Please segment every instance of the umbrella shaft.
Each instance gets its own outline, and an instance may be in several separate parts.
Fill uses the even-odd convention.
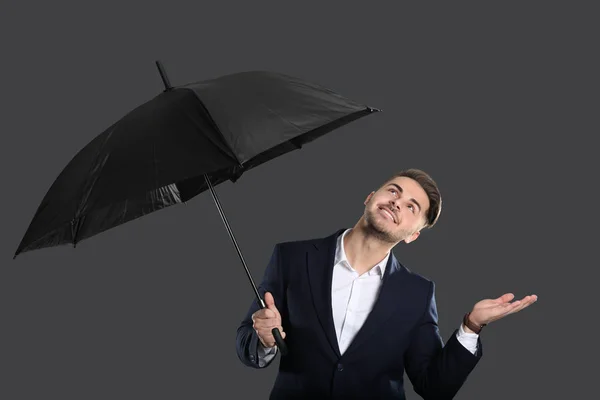
[[[257,288],[249,270],[246,264],[240,249],[234,236],[234,235],[219,201],[213,186],[207,174],[204,174],[205,180],[209,188],[217,208],[224,224],[227,230],[242,263],[245,269],[246,273],[255,293],[258,303],[261,308],[267,308],[264,302],[260,296]]]

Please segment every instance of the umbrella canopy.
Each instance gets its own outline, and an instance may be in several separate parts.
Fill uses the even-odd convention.
[[[279,73],[264,71],[243,72],[176,87],[171,86],[161,63],[156,61],[166,88],[163,92],[130,112],[95,138],[75,156],[56,179],[39,206],[14,256],[26,251],[82,241],[109,229],[163,208],[186,201],[209,189],[249,279],[260,307],[266,307],[246,264],[214,190],[214,185],[230,180],[234,182],[246,171],[279,156],[294,150],[341,126],[378,110],[355,102],[321,86]],[[273,328],[272,333],[282,354],[287,355],[287,347],[278,328]]]
[[[279,73],[266,71],[241,72],[171,88],[161,64],[157,61],[166,89],[154,98],[134,109],[95,138],[75,155],[54,182],[40,204],[14,256],[24,252],[47,247],[77,243],[109,229],[163,208],[187,201],[214,185],[230,180],[234,182],[246,171],[308,143],[339,127],[378,110],[356,102],[322,86]]]

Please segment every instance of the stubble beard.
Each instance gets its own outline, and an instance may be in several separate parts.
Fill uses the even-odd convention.
[[[385,243],[393,244],[398,243],[412,234],[406,230],[403,230],[394,232],[390,231],[389,227],[386,227],[383,222],[379,220],[377,215],[374,214],[378,212],[378,210],[365,210],[364,217],[366,224],[365,228],[368,234]]]

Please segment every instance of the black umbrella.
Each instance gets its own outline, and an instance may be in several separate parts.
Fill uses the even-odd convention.
[[[265,308],[214,190],[214,186],[228,180],[235,182],[244,172],[276,157],[297,149],[335,129],[379,110],[357,103],[321,86],[279,73],[263,71],[240,72],[172,88],[160,61],[155,61],[166,89],[152,99],[134,109],[95,138],[77,153],[56,179],[39,206],[14,256],[27,251],[66,244],[75,244],[104,231],[163,208],[184,202],[209,189],[227,230],[249,278],[261,309]],[[276,328],[273,333],[284,355],[287,349]]]

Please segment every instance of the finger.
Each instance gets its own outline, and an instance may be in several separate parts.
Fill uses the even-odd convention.
[[[256,329],[271,329],[280,326],[281,322],[280,320],[274,319],[258,319],[252,326]]]
[[[522,300],[511,303],[514,305],[510,311],[509,312],[510,314],[518,312],[534,303],[536,300],[537,302],[537,296],[533,295],[531,295],[523,298]]]
[[[501,296],[495,299],[494,300],[495,303],[502,304],[507,303],[513,300],[515,296],[513,293],[506,293]]]
[[[285,339],[286,335],[286,333],[283,329],[281,325],[277,326],[276,327],[279,331],[281,335],[282,339]],[[269,331],[271,334],[272,336],[272,327]],[[273,328],[275,328],[274,326]]]
[[[278,316],[273,310],[267,309],[263,309],[254,313],[252,317],[253,321],[259,319],[274,319],[278,317]]]
[[[272,328],[267,328],[269,329],[255,329],[256,332],[259,337],[264,343],[270,347],[271,347],[277,344],[272,333]],[[277,326],[281,335],[282,339],[285,339],[286,335],[286,333],[281,326]]]
[[[516,303],[521,304],[525,303],[528,305],[536,301],[537,301],[537,295],[533,294],[534,295],[530,295],[526,296],[520,300],[513,302],[513,304]]]
[[[496,320],[504,317],[510,314],[513,314],[532,304],[537,298],[533,296],[527,296],[522,299],[516,301],[512,303],[507,303],[500,306],[501,312],[493,316],[493,319]]]
[[[520,307],[524,305],[527,305],[536,300],[537,300],[537,296],[533,295],[531,296],[525,296],[523,299],[515,301],[511,303],[509,302],[499,304],[495,307],[500,307],[501,309],[505,309],[511,311],[516,308]],[[514,294],[512,297],[514,298]]]
[[[284,332],[282,326],[279,326],[278,328],[280,332],[282,339],[285,339],[286,335],[285,330]]]
[[[274,325],[272,326],[266,326],[255,329],[255,331],[264,337],[269,337],[269,336],[273,337],[272,332],[273,328],[277,328],[282,336],[283,339],[285,335],[285,331],[284,331],[282,326],[280,325]]]
[[[511,303],[507,303],[499,304],[492,308],[490,314],[486,314],[489,316],[488,321],[492,322],[502,318],[510,314],[518,312],[532,304],[537,300],[537,295],[531,295],[523,298],[523,299],[515,301]]]
[[[531,295],[532,301],[532,302],[536,302],[538,300],[538,296],[534,294]]]
[[[259,338],[263,344],[267,347],[272,347],[276,344],[274,338],[270,332],[271,331],[265,330],[255,330]]]

